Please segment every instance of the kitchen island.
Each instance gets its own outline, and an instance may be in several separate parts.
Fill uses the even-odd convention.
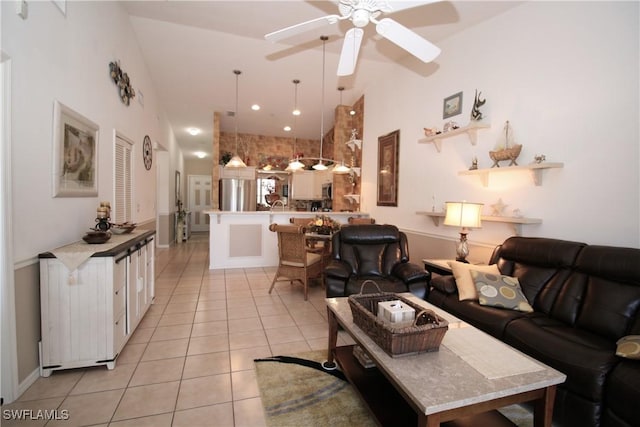
[[[342,224],[346,224],[349,217],[362,218],[369,217],[369,214],[360,212],[316,212],[288,210],[275,210],[271,211],[240,212],[224,211],[205,211],[210,217],[210,269],[261,267],[278,266],[277,235],[268,228],[271,223],[289,224],[291,217],[312,219],[319,215],[325,215]]]

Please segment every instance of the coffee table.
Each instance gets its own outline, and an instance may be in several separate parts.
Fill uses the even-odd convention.
[[[432,310],[449,322],[449,328],[438,351],[397,357],[391,357],[353,322],[348,298],[327,298],[329,330],[328,361],[324,363],[329,366],[336,361],[382,425],[413,425],[432,427],[450,421],[450,425],[512,425],[494,409],[518,403],[532,402],[534,406],[534,427],[551,427],[551,423],[556,386],[567,379],[564,374],[539,362],[436,307],[410,294],[400,294],[419,305]],[[339,324],[376,364],[376,368],[365,370],[353,356],[353,346],[337,346]]]

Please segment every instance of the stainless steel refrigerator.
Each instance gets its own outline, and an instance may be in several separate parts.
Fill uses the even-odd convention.
[[[226,178],[220,180],[220,209],[224,211],[256,211],[257,183],[255,179],[246,179]]]

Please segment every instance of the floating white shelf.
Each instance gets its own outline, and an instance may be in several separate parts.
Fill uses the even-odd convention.
[[[518,166],[497,167],[481,169],[460,171],[457,175],[475,175],[479,176],[484,187],[488,187],[488,178],[489,174],[494,173],[519,171],[528,170],[531,172],[532,178],[535,185],[538,186],[542,185],[542,171],[546,169],[555,168],[563,168],[564,164],[560,163],[543,162],[541,163],[533,163],[528,165]]]
[[[513,229],[515,235],[521,235],[522,225],[542,224],[542,219],[535,218],[517,217],[491,216],[486,216],[482,215],[481,220],[489,222],[497,222],[509,224]],[[419,211],[415,214],[430,216],[437,228],[440,224],[440,219],[445,217],[445,212],[439,212]]]
[[[351,203],[354,203],[359,204],[360,202],[360,195],[354,194],[345,194],[343,197],[347,198]]]
[[[356,147],[359,149],[361,149],[362,144],[362,140],[356,139],[351,139],[345,143],[350,149],[351,151],[355,152]]]
[[[429,143],[433,142],[438,152],[442,151],[441,150],[441,146],[442,140],[462,134],[466,133],[467,134],[472,145],[476,145],[477,141],[477,130],[482,129],[490,128],[489,124],[475,122],[463,127],[457,129],[431,136],[418,140],[418,143]]]

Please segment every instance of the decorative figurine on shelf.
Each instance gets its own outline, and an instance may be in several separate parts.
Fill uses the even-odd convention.
[[[482,120],[483,116],[479,109],[479,108],[485,104],[486,100],[487,99],[480,99],[481,94],[482,93],[477,91],[477,89],[476,88],[474,102],[471,112],[470,117],[472,121],[478,121]]]
[[[543,154],[539,155],[535,155],[534,158],[535,163],[539,164],[545,161],[546,161],[546,156]]]
[[[101,202],[99,207],[97,209],[97,213],[95,221],[97,223],[93,230],[97,231],[102,231],[106,232],[111,228],[110,217],[110,202]]]
[[[500,197],[499,200],[495,203],[491,205],[492,211],[491,216],[504,216],[504,212],[506,208],[508,205],[503,203],[502,199]]]
[[[425,136],[430,137],[430,136],[434,136],[441,133],[436,126],[435,128],[423,128],[424,130]]]
[[[475,155],[472,159],[472,163],[470,167],[469,166],[469,170],[477,170],[478,168],[478,160],[476,156]]]
[[[444,129],[443,131],[445,132],[445,133],[459,128],[459,125],[454,121],[450,121],[446,123],[445,122]]]
[[[516,159],[520,154],[522,148],[522,144],[513,144],[513,133],[509,121],[506,121],[504,129],[505,133],[505,137],[504,148],[489,152],[489,156],[494,162],[491,167],[500,167],[499,162],[502,161],[510,160],[509,166],[517,165]]]

